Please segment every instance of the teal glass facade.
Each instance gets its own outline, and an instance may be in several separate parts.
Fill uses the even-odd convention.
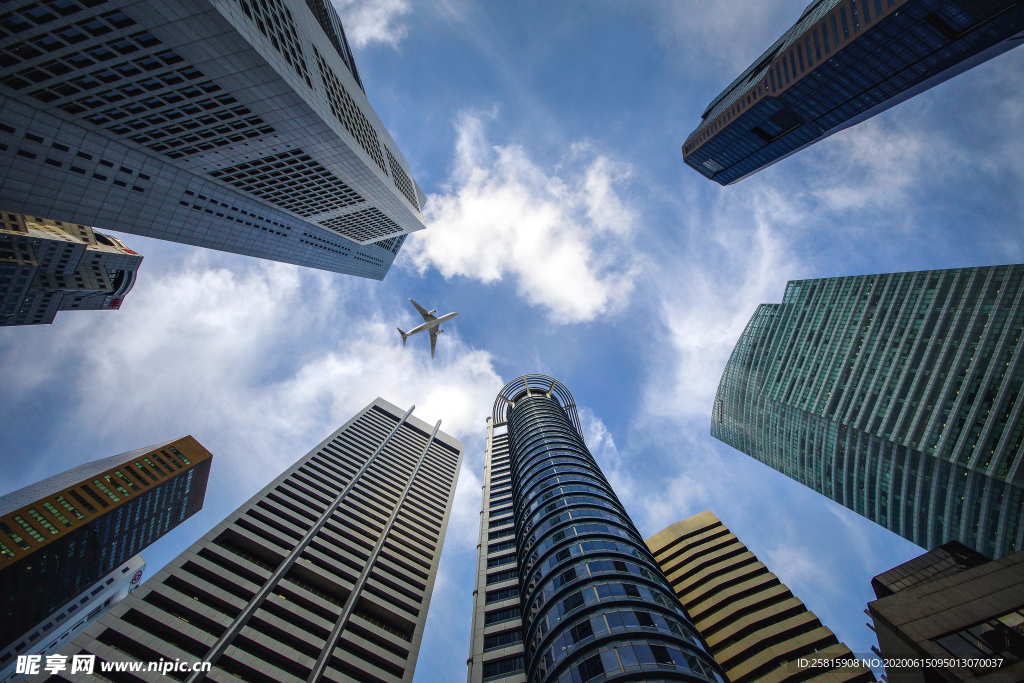
[[[761,304],[741,336],[724,371],[714,402],[711,435],[927,549],[955,539],[993,558],[1024,548],[1024,346],[1024,264],[794,281],[788,282],[782,304]]]
[[[697,129],[688,137],[682,149],[685,162],[703,175],[723,185],[731,184],[821,139],[864,120],[978,64],[1020,44],[1024,34],[1024,3],[1012,0],[814,0],[793,26],[707,106]]]

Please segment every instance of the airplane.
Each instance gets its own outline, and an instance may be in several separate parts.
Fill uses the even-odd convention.
[[[417,326],[406,332],[398,328],[398,331],[402,338],[404,347],[408,337],[412,335],[425,330],[429,330],[431,350],[431,358],[435,358],[437,336],[444,331],[440,328],[440,324],[452,319],[458,315],[457,311],[445,314],[439,317],[436,316],[437,309],[427,310],[420,305],[414,300],[410,298],[410,303],[413,305],[423,318],[424,322]]]

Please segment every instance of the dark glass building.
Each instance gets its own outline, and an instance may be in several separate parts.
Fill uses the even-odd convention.
[[[821,139],[867,119],[935,85],[1020,44],[1024,38],[1024,3],[1012,0],[816,0],[807,7],[796,23],[708,105],[699,124],[681,147],[685,162],[708,178],[727,186]]]
[[[190,435],[165,444],[144,448],[87,463],[0,497],[0,611],[0,650],[80,593],[202,508],[205,496],[212,455]],[[12,652],[20,652],[16,642]]]
[[[480,549],[469,673],[469,680],[585,682],[589,681],[642,680],[725,681],[643,541],[585,445],[572,394],[555,379],[541,375],[525,375],[507,384],[497,397],[488,427]]]
[[[1024,548],[1024,353],[1024,266],[1012,265],[789,281],[781,304],[760,304],[739,340],[724,371],[713,405],[711,435],[927,549],[954,539],[996,558]]]

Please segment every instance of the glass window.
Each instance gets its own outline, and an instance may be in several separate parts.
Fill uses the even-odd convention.
[[[562,605],[563,613],[567,612],[578,607],[584,603],[582,595],[579,590],[563,600]]]
[[[599,653],[587,659],[578,665],[578,672],[583,681],[588,681],[604,673],[604,667]]]
[[[570,634],[574,643],[578,643],[584,639],[594,635],[594,631],[589,620],[586,620],[576,625],[570,630]]]

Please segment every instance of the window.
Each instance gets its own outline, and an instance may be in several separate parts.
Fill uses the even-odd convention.
[[[519,629],[514,629],[484,636],[484,649],[487,650],[514,644],[522,641],[522,631]]]
[[[520,617],[520,610],[519,606],[514,606],[497,610],[493,610],[485,613],[485,625],[488,625],[518,618]]]
[[[935,642],[956,658],[1003,658],[1004,664],[1011,664],[1024,659],[1024,606],[986,621],[934,639]],[[979,669],[975,669],[979,673],[983,672]]]
[[[489,591],[486,594],[486,603],[490,603],[510,599],[518,596],[519,593],[518,586],[512,586],[506,588]]]
[[[562,608],[563,614],[584,604],[584,601],[581,593],[577,591],[562,601]]]
[[[504,542],[493,543],[488,546],[488,552],[490,553],[499,552],[505,550],[511,549],[515,547],[515,541],[502,541]]]
[[[593,636],[594,633],[593,628],[589,620],[586,620],[576,625],[570,630],[570,634],[574,643],[578,643],[586,638]]]
[[[594,655],[581,663],[578,667],[578,672],[583,681],[588,681],[604,673],[604,667],[599,655]]]
[[[515,672],[522,671],[524,667],[524,659],[522,655],[515,656],[487,662],[484,662],[483,669],[483,675],[484,679],[494,678],[500,676],[504,676]]]

